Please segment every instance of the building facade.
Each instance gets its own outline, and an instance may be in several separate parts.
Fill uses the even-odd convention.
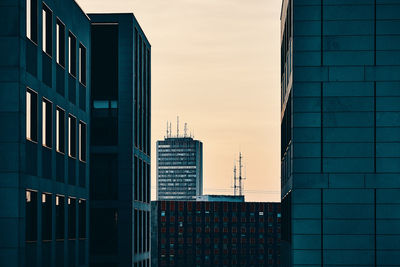
[[[91,106],[91,169],[90,174],[91,195],[90,216],[90,266],[103,267],[130,266],[146,267],[150,266],[150,122],[151,114],[150,110],[151,96],[150,70],[151,50],[150,44],[133,14],[89,14],[92,25],[92,83]]]
[[[157,141],[157,200],[195,200],[197,195],[202,195],[203,189],[203,159],[203,146],[201,142],[190,137],[168,137],[161,141]]]
[[[0,2],[0,15],[2,22],[0,28],[0,160],[0,266],[88,266],[88,209],[89,187],[89,158],[88,154],[89,134],[87,126],[90,122],[89,114],[90,70],[90,23],[88,17],[73,0],[61,1],[15,0]]]
[[[282,266],[399,266],[400,210],[400,130],[400,2],[384,0],[344,1],[337,0],[284,0],[282,4],[281,21],[281,40],[282,152],[281,156],[282,176]]]
[[[213,201],[209,202],[191,201],[152,201],[152,265],[157,266],[275,266],[280,266],[279,248],[280,234],[280,203],[228,202]]]

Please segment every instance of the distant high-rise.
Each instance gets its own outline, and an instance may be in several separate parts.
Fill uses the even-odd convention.
[[[203,165],[202,155],[203,155],[202,142],[195,140],[191,137],[168,137],[161,141],[157,141],[157,200],[195,200],[197,195],[202,195],[203,189],[203,173],[202,169]]]
[[[400,1],[370,0],[357,1],[345,0],[283,0],[281,15],[281,92],[282,152],[281,156],[282,200],[282,266],[400,266],[400,151]]]

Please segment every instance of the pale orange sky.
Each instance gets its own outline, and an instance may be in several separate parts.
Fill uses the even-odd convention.
[[[243,153],[247,179],[244,183],[246,201],[280,201],[280,84],[279,80],[280,64],[280,46],[279,42],[281,0],[112,0],[76,0],[86,13],[120,13],[133,12],[140,24],[152,46],[152,198],[155,199],[155,170],[156,164],[155,141],[164,138],[167,120],[172,122],[173,133],[176,132],[176,115],[180,116],[181,133],[183,133],[183,125],[186,121],[190,129],[194,129],[195,138],[203,142],[203,166],[204,194],[232,194],[233,163],[240,149]]]

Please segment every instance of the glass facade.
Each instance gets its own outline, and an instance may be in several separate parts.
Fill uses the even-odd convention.
[[[183,138],[166,138],[165,140],[157,142],[157,200],[195,200],[196,195],[202,195],[202,142],[185,137]]]
[[[281,114],[282,128],[281,176],[283,213],[282,230],[282,266],[396,266],[400,264],[400,245],[393,240],[399,240],[400,208],[398,197],[400,190],[400,118],[400,23],[400,2],[384,0],[308,0],[284,0],[281,13],[282,69],[281,74],[282,110]]]

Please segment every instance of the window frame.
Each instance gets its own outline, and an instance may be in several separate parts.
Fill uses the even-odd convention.
[[[77,48],[76,50],[77,43],[77,39],[75,35],[69,30],[68,33],[68,73],[75,78],[76,78],[77,74],[76,64],[77,62]],[[74,41],[74,45],[72,48],[72,37]],[[73,53],[71,52],[74,51],[74,55],[70,55]],[[70,63],[75,63],[73,64]],[[73,69],[73,73],[72,71]]]
[[[55,36],[56,44],[56,63],[64,69],[65,69],[66,59],[66,34],[66,27],[65,25],[59,17],[56,17],[56,38]],[[60,59],[61,52],[60,54],[60,50],[61,46],[63,48],[62,59],[62,63]],[[60,35],[60,26],[64,27],[63,28],[63,33],[64,34]],[[61,43],[60,41],[64,41],[62,42],[64,44],[60,45]],[[62,37],[62,38],[59,37],[63,36]]]
[[[50,100],[45,97],[42,97],[42,146],[47,148],[52,150],[53,144],[53,104]],[[47,142],[47,118],[47,105],[50,105],[50,113],[49,113],[51,118],[50,119],[50,136],[49,145]],[[44,108],[44,104],[46,103],[46,108]],[[46,113],[44,112],[46,109]],[[46,126],[45,124],[44,122],[46,122]]]
[[[25,136],[26,134],[26,140],[30,141],[36,144],[38,143],[38,92],[34,90],[29,87],[26,87],[26,126]],[[34,129],[32,129],[32,102],[32,94],[34,94],[36,98],[36,104],[35,102],[36,110],[36,129],[35,138],[32,137],[32,133]],[[29,120],[28,119],[28,101],[27,97],[28,93],[30,94],[29,111]],[[29,138],[28,135],[28,129],[30,129],[29,134]],[[29,126],[28,123],[28,121],[29,122]]]
[[[80,120],[79,119],[78,130],[78,151],[79,161],[86,163],[87,159],[87,124],[84,122]],[[82,145],[82,136],[81,131],[82,125],[84,125],[85,135],[84,133],[85,139],[84,148]],[[84,158],[82,157],[83,151],[81,150],[84,150]]]
[[[55,143],[56,152],[65,155],[66,149],[66,147],[65,142],[66,144],[65,135],[66,126],[65,119],[65,115],[66,113],[64,109],[57,105],[56,108],[56,122],[55,129],[56,133],[55,137],[56,145]],[[60,149],[60,132],[59,125],[60,123],[58,114],[61,110],[63,113],[63,131],[62,135],[63,139],[63,143],[62,141],[63,147],[61,151]]]
[[[50,58],[52,58],[53,52],[53,46],[52,48],[53,42],[53,12],[45,2],[42,2],[42,51],[47,54]],[[48,23],[48,16],[50,19],[50,23]],[[48,33],[50,34],[50,38],[48,38]],[[50,14],[50,16],[47,15]]]
[[[77,139],[76,136],[76,124],[77,118],[73,115],[70,112],[68,115],[68,156],[71,158],[76,159],[76,153],[77,155],[76,146]],[[74,151],[74,155],[72,155],[71,150],[72,146],[71,145],[71,127],[70,118],[73,118],[75,123],[74,124],[74,138],[75,136],[74,148],[73,153]]]
[[[80,84],[81,84],[86,87],[87,83],[87,50],[86,46],[79,42],[78,53],[78,62],[79,62],[78,66],[78,70],[79,80]],[[82,51],[84,51],[85,55],[84,60],[84,66],[82,66]],[[84,73],[84,75],[82,75],[82,70]],[[85,79],[82,79],[83,78]]]
[[[26,0],[26,10],[25,14],[26,24],[26,38],[29,40],[37,46],[38,44],[38,21],[39,17],[38,10],[38,1],[36,0]],[[34,17],[31,15],[35,14],[35,16]],[[32,2],[34,2],[34,5],[32,5]],[[33,21],[34,25],[31,25]],[[35,31],[33,31],[33,28],[35,28]]]

